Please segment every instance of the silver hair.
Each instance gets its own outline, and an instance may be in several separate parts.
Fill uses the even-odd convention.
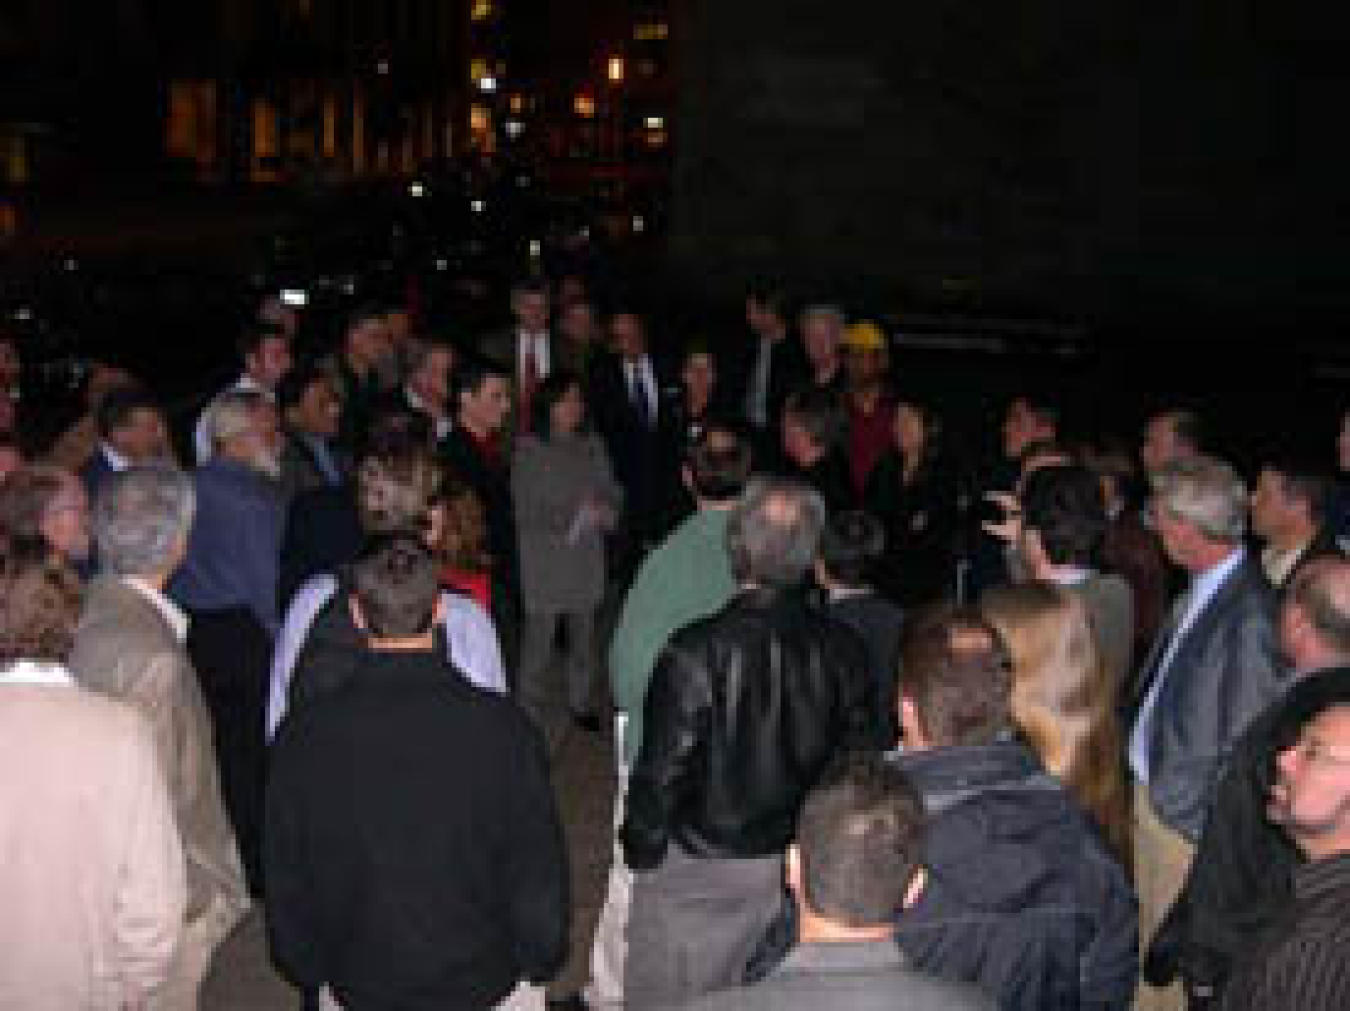
[[[802,323],[817,319],[829,321],[840,327],[844,326],[847,321],[844,313],[840,307],[831,303],[812,303],[803,308],[799,317]]]
[[[1224,461],[1209,457],[1199,456],[1172,463],[1153,478],[1153,506],[1157,509],[1164,509],[1175,518],[1189,523],[1210,540],[1232,544],[1240,542],[1247,531],[1248,493],[1245,484],[1232,467]]]
[[[207,425],[213,446],[220,448],[225,442],[249,431],[255,423],[255,412],[265,396],[261,391],[249,389],[231,389],[217,396],[209,407]]]
[[[813,564],[826,517],[826,509],[821,495],[803,482],[784,478],[757,476],[749,481],[741,498],[729,515],[726,534],[726,546],[733,573],[740,583],[777,587],[791,586],[801,581]]]
[[[195,492],[191,479],[181,471],[162,465],[133,467],[109,477],[99,490],[94,505],[92,523],[101,566],[114,574],[148,576],[161,574],[173,563],[181,541],[188,536],[195,512]]]

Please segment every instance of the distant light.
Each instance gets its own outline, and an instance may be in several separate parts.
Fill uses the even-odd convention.
[[[533,184],[530,176],[523,174],[517,176],[516,181],[517,188],[528,188]]]
[[[495,76],[489,75],[485,75],[478,79],[478,88],[485,93],[493,93],[497,91],[498,86],[498,82]]]
[[[383,76],[387,76],[390,72],[390,62],[386,59],[379,59],[376,64],[376,74]]]
[[[308,296],[306,291],[299,289],[283,289],[280,294],[281,301],[284,305],[298,308],[306,306],[308,301]]]
[[[511,112],[519,114],[525,111],[527,102],[525,96],[520,94],[514,94],[510,96],[509,105]]]
[[[637,25],[634,30],[634,39],[638,41],[659,41],[669,38],[669,25],[663,22],[650,23]]]
[[[640,233],[644,231],[646,227],[646,222],[643,216],[639,215],[635,215],[632,219],[632,229],[634,233]]]
[[[474,213],[481,214],[486,210],[486,204],[484,200],[480,199],[475,199],[471,201],[471,209]]]
[[[341,284],[341,289],[345,294],[350,295],[354,294],[356,289],[356,284],[354,279],[350,278],[345,278]]]
[[[439,272],[443,272],[449,269],[449,261],[445,258],[441,257],[436,259],[434,262],[435,269]]]
[[[13,315],[13,319],[17,321],[29,321],[33,319],[34,314],[32,308],[28,306],[21,306],[14,311]]]
[[[530,259],[538,259],[542,253],[542,244],[538,239],[530,240],[528,246]]]
[[[471,9],[471,20],[476,21],[482,21],[487,20],[493,16],[494,12],[494,5],[491,0],[475,0]]]
[[[76,272],[79,268],[79,263],[75,258],[71,257],[65,259],[62,265],[64,270],[68,272]]]
[[[409,195],[414,198],[419,198],[424,197],[426,193],[426,189],[423,183],[415,181],[409,184],[408,191]]]
[[[624,58],[617,56],[613,56],[608,59],[607,64],[607,77],[610,82],[615,83],[621,83],[624,79],[626,68]]]
[[[520,120],[512,119],[507,119],[504,124],[504,131],[508,137],[514,139],[519,137],[524,129],[524,125]]]
[[[645,118],[645,125],[648,130],[658,131],[663,129],[665,124],[664,118],[660,116],[649,116]]]
[[[574,101],[574,110],[578,116],[585,118],[593,118],[596,114],[596,104],[594,98],[587,94],[583,93],[577,95]]]

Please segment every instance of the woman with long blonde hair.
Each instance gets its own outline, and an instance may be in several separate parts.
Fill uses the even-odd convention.
[[[1121,737],[1114,709],[1114,688],[1096,644],[1083,602],[1073,593],[1042,581],[992,588],[981,597],[980,610],[1005,639],[1013,660],[1012,714],[1019,729],[1050,773],[1061,780],[1089,813],[1124,866],[1129,867],[1130,840],[1128,794],[1121,767]]]

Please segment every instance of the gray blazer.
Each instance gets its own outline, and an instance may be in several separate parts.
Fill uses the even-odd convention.
[[[967,985],[950,982],[908,968],[906,956],[892,940],[868,942],[805,943],[797,945],[778,968],[758,984],[719,991],[680,1006],[687,1011],[899,1011],[995,1011],[994,999]]]
[[[1184,635],[1167,669],[1153,712],[1149,763],[1150,773],[1149,792],[1154,808],[1165,823],[1194,843],[1198,839],[1212,790],[1231,746],[1249,723],[1281,692],[1286,671],[1277,650],[1274,594],[1257,560],[1248,555],[1224,582]],[[1151,669],[1165,643],[1165,632],[1151,652],[1144,669]],[[1138,698],[1143,699],[1149,685],[1140,684]]]
[[[1129,671],[1134,637],[1134,605],[1133,594],[1128,583],[1118,575],[1094,572],[1084,581],[1067,587],[1068,591],[1079,596],[1084,605],[1096,644],[1109,676],[1113,697],[1120,689]]]
[[[84,687],[133,705],[149,720],[169,788],[186,859],[189,923],[219,902],[212,919],[229,921],[225,932],[247,910],[249,903],[238,851],[221,795],[210,720],[195,670],[166,618],[146,596],[116,577],[100,576],[89,585],[68,668]],[[221,918],[222,907],[230,914]]]

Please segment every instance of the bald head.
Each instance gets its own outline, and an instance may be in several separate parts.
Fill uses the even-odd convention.
[[[1350,561],[1338,558],[1325,558],[1309,563],[1296,573],[1286,588],[1281,611],[1280,629],[1281,645],[1295,670],[1309,670],[1313,668],[1350,663]]]

